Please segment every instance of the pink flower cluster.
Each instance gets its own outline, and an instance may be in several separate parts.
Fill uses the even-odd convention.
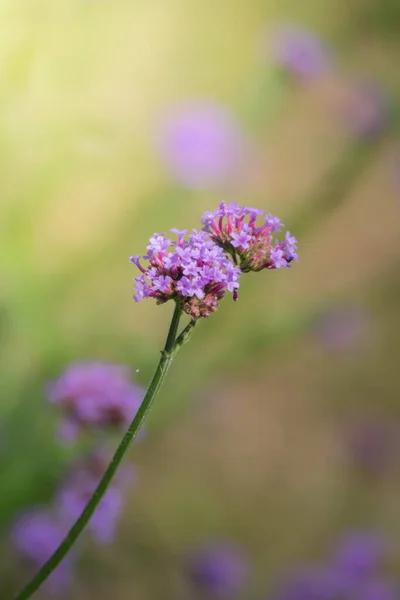
[[[297,249],[297,240],[287,230],[284,241],[273,240],[273,233],[280,232],[283,226],[279,218],[266,214],[262,225],[257,225],[257,217],[263,215],[265,211],[259,209],[239,206],[233,201],[227,206],[223,201],[214,212],[205,212],[202,218],[203,228],[210,236],[213,241],[232,257],[234,263],[239,265],[242,272],[257,271],[264,269],[278,269],[282,267],[289,267],[292,260],[298,260]]]
[[[147,253],[143,258],[149,262],[146,268],[142,266],[139,255],[130,258],[143,274],[134,278],[135,299],[136,303],[144,298],[155,298],[158,304],[173,300],[180,303],[183,311],[187,313],[193,320],[203,317],[207,317],[218,308],[218,301],[225,295],[226,291],[232,292],[236,300],[240,269],[233,264],[225,254],[222,249],[211,241],[205,232],[195,230],[186,238],[187,231],[170,230],[177,235],[177,240],[173,241],[164,234],[154,234],[147,247]]]
[[[141,265],[140,254],[129,259],[141,270],[141,275],[134,278],[134,300],[138,302],[145,298],[155,298],[158,304],[173,300],[194,320],[208,316],[217,310],[219,301],[227,291],[233,293],[233,301],[238,299],[239,277],[242,272],[256,271],[289,267],[291,262],[298,259],[296,239],[287,231],[283,241],[273,240],[272,233],[280,231],[283,225],[277,217],[267,214],[262,225],[256,225],[257,216],[264,214],[263,210],[238,205],[233,202],[228,205],[221,203],[215,211],[205,213],[202,218],[203,230],[199,231],[195,229],[187,236],[187,231],[171,230],[178,238],[174,242],[164,234],[153,234],[147,247],[147,253],[143,258],[149,262],[147,266]]]

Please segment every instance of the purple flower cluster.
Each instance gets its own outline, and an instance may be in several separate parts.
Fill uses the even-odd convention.
[[[322,42],[310,32],[303,28],[296,25],[287,24],[279,26],[276,30],[274,35],[272,52],[277,65],[292,75],[304,81],[314,79],[322,75],[329,67],[331,60],[328,50]]]
[[[109,462],[109,457],[103,453],[94,453],[89,458],[73,468],[57,495],[56,500],[61,516],[71,525],[78,518],[95,489]],[[124,501],[124,493],[126,485],[132,479],[126,468],[119,471],[118,475],[103,497],[88,525],[88,530],[97,543],[108,543],[114,538],[119,515],[123,507]]]
[[[159,130],[157,143],[159,154],[165,165],[175,180],[187,187],[196,189],[206,187],[223,185],[238,177],[240,173],[244,158],[244,137],[239,125],[232,114],[224,106],[211,102],[197,101],[192,103],[186,103],[175,108],[168,117]]]
[[[59,519],[57,515],[45,507],[37,507],[21,516],[15,524],[11,532],[11,543],[21,559],[31,568],[37,570],[52,555],[65,536],[68,530],[63,521]],[[73,554],[69,553],[67,557],[61,562],[46,582],[47,589],[51,593],[58,593],[70,584],[73,572]]]
[[[233,201],[227,206],[223,201],[214,212],[207,212],[203,215],[202,220],[204,231],[208,232],[213,241],[232,257],[234,263],[239,264],[241,272],[258,271],[265,269],[277,269],[283,267],[288,267],[293,260],[298,260],[297,249],[297,240],[287,230],[283,241],[273,240],[273,233],[278,232],[284,227],[279,218],[266,214],[262,225],[257,225],[257,217],[263,215],[265,211],[255,208],[239,206]]]
[[[339,600],[392,600],[396,600],[399,596],[399,588],[384,574],[384,565],[387,549],[381,536],[367,532],[355,532],[349,534],[339,542],[330,561],[325,565],[300,569],[290,575],[278,593],[273,596],[273,600]]]
[[[111,458],[106,453],[97,451],[92,453],[82,461],[74,465],[49,506],[36,507],[22,515],[13,525],[10,536],[12,544],[19,556],[32,569],[39,569],[56,549],[80,514],[95,489]],[[130,468],[122,468],[102,499],[87,528],[94,540],[99,543],[108,543],[114,538],[119,516],[124,504],[124,491],[132,480]],[[49,579],[49,591],[54,594],[67,587],[72,579],[75,553],[71,552],[60,564]]]
[[[231,597],[243,589],[247,579],[248,571],[246,561],[241,550],[232,544],[222,543],[216,543],[197,549],[189,558],[187,569],[188,575],[191,581],[196,588],[207,594],[207,597],[218,598]]]
[[[218,308],[218,301],[225,295],[226,291],[232,292],[236,298],[240,271],[226,256],[221,248],[214,244],[209,238],[205,232],[195,230],[185,239],[186,231],[179,231],[174,229],[170,230],[177,235],[177,241],[172,241],[164,234],[154,234],[147,247],[147,253],[144,257],[149,263],[145,269],[141,264],[139,255],[130,258],[143,274],[134,278],[135,302],[151,297],[155,298],[158,304],[164,303],[170,300],[180,303],[182,310],[195,320],[201,317],[207,317]]]
[[[187,231],[171,230],[178,238],[174,242],[164,234],[154,234],[147,247],[147,253],[143,258],[149,262],[146,267],[142,266],[139,255],[129,258],[140,270],[142,274],[134,278],[135,299],[136,303],[144,298],[155,298],[159,305],[173,299],[194,320],[203,317],[207,317],[218,308],[218,303],[227,291],[233,293],[233,299],[236,300],[240,273],[265,269],[276,269],[289,266],[293,260],[298,260],[297,249],[297,241],[287,230],[284,241],[274,240],[272,234],[281,230],[283,225],[278,218],[268,214],[264,217],[264,222],[260,227],[256,222],[258,216],[266,211],[239,205],[232,201],[228,206],[223,201],[215,211],[205,213],[202,218],[203,230],[198,232],[195,228],[186,239]]]
[[[130,381],[128,369],[122,366],[101,362],[83,362],[69,365],[58,379],[50,383],[47,389],[47,396],[49,401],[60,405],[65,410],[65,418],[62,424],[61,432],[64,439],[72,439],[82,430],[118,428],[125,428],[132,419],[140,406],[143,396],[143,390]]]

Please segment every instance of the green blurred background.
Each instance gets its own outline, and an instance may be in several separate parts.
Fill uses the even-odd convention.
[[[219,0],[118,1],[92,0],[0,0],[0,271],[0,424],[0,521],[3,532],[2,561],[4,599],[28,578],[7,543],[8,526],[19,510],[49,498],[71,456],[55,442],[56,416],[44,399],[43,384],[73,360],[98,359],[129,364],[137,382],[146,387],[163,343],[172,309],[149,302],[133,304],[131,254],[143,253],[150,234],[171,228],[198,227],[200,215],[224,200],[257,206],[280,216],[299,240],[300,261],[290,270],[257,273],[242,277],[239,303],[224,299],[218,313],[202,324],[175,363],[150,419],[148,436],[130,455],[139,476],[129,495],[115,544],[102,548],[84,542],[74,586],[65,596],[75,600],[106,598],[145,600],[196,598],[182,568],[188,551],[198,543],[219,538],[242,545],[251,562],[251,583],[246,598],[262,597],[282,564],[319,557],[333,536],[348,527],[378,528],[400,536],[400,451],[376,471],[355,460],[347,442],[348,425],[368,420],[400,424],[398,363],[400,281],[399,260],[400,177],[397,106],[400,93],[399,56],[400,8],[396,1],[350,0],[342,6],[331,0]],[[192,189],[171,177],[153,142],[160,122],[175,103],[200,100],[222,104],[234,114],[252,151],[244,180]],[[319,79],[299,84],[281,76],[263,45],[277,22],[294,21],[324,39],[334,55],[332,67]],[[358,80],[370,80],[389,95],[394,108],[390,123],[378,136],[354,135],[340,115]],[[343,336],[333,346],[323,333],[324,315],[337,308],[363,315],[360,323],[334,321]]]

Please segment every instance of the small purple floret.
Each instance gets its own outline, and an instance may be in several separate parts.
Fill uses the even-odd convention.
[[[276,269],[289,266],[288,265],[288,263],[285,257],[284,258],[284,253],[282,249],[278,248],[272,248],[270,253],[270,257],[273,264]]]
[[[283,225],[281,221],[278,217],[274,216],[270,213],[268,213],[265,217],[265,224],[269,227],[271,232],[280,232],[283,226]]]
[[[237,232],[232,232],[231,237],[231,242],[232,246],[236,248],[240,248],[240,250],[245,250],[249,247],[249,243],[248,243],[251,239],[251,235],[247,234],[247,233],[243,231],[239,233]]]

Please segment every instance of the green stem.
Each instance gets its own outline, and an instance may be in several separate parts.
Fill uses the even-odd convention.
[[[113,478],[121,462],[140,429],[164,380],[173,358],[180,346],[175,349],[176,336],[181,315],[181,307],[176,303],[166,342],[157,367],[146,394],[138,411],[118,447],[107,469],[94,492],[79,517],[57,549],[26,586],[15,596],[15,600],[28,600],[49,576],[69,551],[84,529],[105,493]]]
[[[174,354],[176,354],[183,344],[187,342],[190,338],[193,330],[197,323],[197,320],[191,320],[176,339],[174,347]]]
[[[174,348],[181,315],[181,306],[177,303],[175,303],[175,307],[174,312],[163,352],[166,353],[171,353]]]

